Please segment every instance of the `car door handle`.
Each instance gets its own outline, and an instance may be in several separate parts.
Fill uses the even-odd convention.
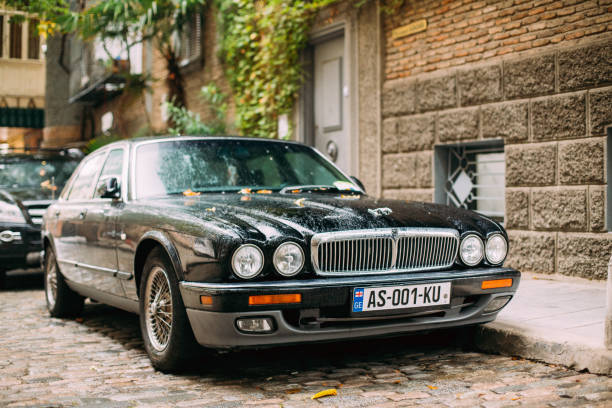
[[[84,219],[86,215],[87,212],[88,211],[84,210],[80,212],[79,215],[79,219]]]
[[[127,235],[124,232],[112,231],[108,233],[111,238],[118,239],[124,241],[127,239]]]
[[[60,210],[56,210],[55,213],[55,217],[59,217],[60,215]]]

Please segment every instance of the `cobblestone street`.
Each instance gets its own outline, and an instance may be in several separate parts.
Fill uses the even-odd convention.
[[[9,277],[9,288],[0,294],[0,406],[97,406],[101,407],[170,406],[234,407],[246,405],[284,407],[319,406],[449,406],[453,407],[541,406],[610,406],[612,399],[612,378],[577,372],[563,368],[514,358],[469,352],[447,345],[425,346],[423,340],[404,338],[269,349],[264,351],[246,351],[194,358],[194,368],[180,375],[166,375],[152,370],[143,348],[136,316],[97,304],[87,304],[83,316],[75,321],[48,318],[39,276],[28,276],[25,283],[16,284],[15,278]],[[314,401],[310,398],[317,392],[334,387],[338,394]]]

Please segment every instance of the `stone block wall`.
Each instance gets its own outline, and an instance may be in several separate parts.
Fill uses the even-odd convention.
[[[606,232],[606,125],[612,125],[612,35],[608,33],[591,41],[564,43],[525,53],[508,55],[491,61],[385,81],[383,87],[381,144],[383,153],[382,182],[383,197],[433,201],[434,146],[492,139],[503,139],[506,164],[505,223],[510,239],[510,254],[506,264],[525,271],[549,274],[556,273],[605,280],[608,260],[612,254],[612,237]]]

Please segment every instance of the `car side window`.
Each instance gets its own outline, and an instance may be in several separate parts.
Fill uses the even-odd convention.
[[[86,159],[84,163],[72,184],[72,187],[68,196],[68,201],[85,200],[92,198],[95,179],[100,170],[105,154],[98,154]]]
[[[123,155],[124,153],[123,149],[117,149],[111,151],[107,157],[97,182],[96,187],[94,194],[94,198],[100,198],[103,192],[103,187],[108,179],[113,177],[117,179],[119,186],[123,185],[122,184]]]

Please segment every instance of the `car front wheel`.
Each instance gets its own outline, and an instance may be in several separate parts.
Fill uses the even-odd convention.
[[[192,357],[197,347],[178,287],[178,281],[173,267],[165,253],[158,248],[151,252],[145,264],[140,287],[140,325],[145,347],[152,364],[156,369],[166,372],[175,371],[184,367],[187,360]]]
[[[45,261],[45,275],[44,284],[46,301],[49,312],[52,317],[74,317],[79,315],[82,311],[84,304],[84,298],[72,290],[67,284],[63,276],[59,270],[53,250],[47,248],[47,255]]]

